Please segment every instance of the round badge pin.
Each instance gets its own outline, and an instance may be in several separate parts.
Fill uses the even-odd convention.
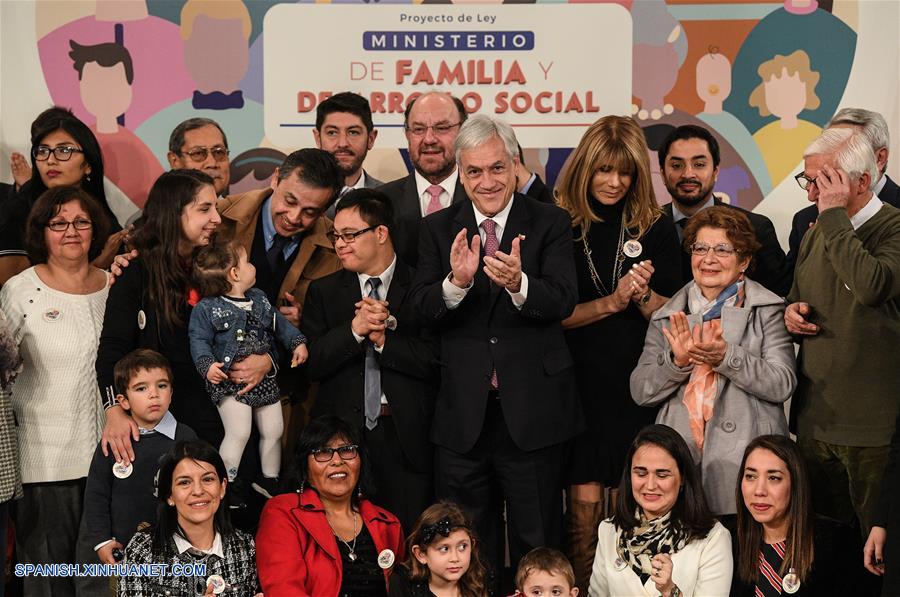
[[[790,568],[788,574],[784,576],[782,583],[782,587],[785,592],[789,594],[794,594],[799,590],[801,583],[799,578],[794,568]]]
[[[139,310],[137,316],[137,323],[140,330],[143,330],[146,326],[146,316],[144,310]]]
[[[213,574],[208,577],[206,583],[206,587],[212,586],[213,592],[215,595],[221,594],[225,591],[226,587],[226,583],[223,577],[217,574]]]
[[[58,321],[62,316],[61,312],[58,309],[52,308],[43,313],[43,318],[46,322],[50,322],[50,323]]]
[[[395,561],[395,555],[393,551],[389,549],[384,549],[379,553],[378,560],[378,564],[381,568],[386,570],[392,567]]]
[[[117,462],[113,465],[112,470],[115,477],[119,479],[125,479],[129,477],[132,473],[133,469],[133,465],[131,463],[125,464]]]
[[[627,241],[623,245],[623,251],[626,256],[630,258],[636,258],[641,255],[642,251],[642,247],[641,243],[637,240],[632,239]]]
[[[620,558],[622,557],[617,557],[614,562],[614,568],[618,571],[624,570],[627,566],[627,564],[624,559]]]

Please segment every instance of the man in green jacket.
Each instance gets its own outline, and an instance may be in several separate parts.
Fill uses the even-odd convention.
[[[874,152],[865,135],[851,129],[828,129],[808,147],[804,155],[804,171],[795,178],[818,208],[818,220],[802,240],[784,324],[800,344],[798,387],[792,407],[792,426],[810,469],[814,507],[818,512],[850,523],[857,519],[862,532],[867,535],[900,405],[900,369],[895,351],[900,347],[900,210],[883,203],[871,191],[878,174]]]

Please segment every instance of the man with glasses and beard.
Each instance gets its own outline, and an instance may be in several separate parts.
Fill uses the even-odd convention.
[[[387,184],[379,189],[387,195],[393,204],[396,224],[395,244],[397,252],[405,262],[414,267],[418,260],[418,237],[420,222],[423,217],[466,199],[465,191],[460,183],[454,155],[454,144],[460,127],[468,116],[460,99],[443,92],[431,92],[417,97],[407,104],[404,123],[408,144],[409,156],[415,171],[407,176]]]
[[[785,254],[778,241],[773,224],[769,218],[723,202],[713,194],[720,158],[718,142],[708,130],[694,125],[683,125],[671,132],[661,144],[658,154],[661,171],[665,185],[673,201],[663,206],[665,213],[673,219],[679,240],[683,240],[683,230],[690,218],[701,210],[714,205],[721,205],[743,211],[750,221],[761,247],[755,256],[755,268],[752,278],[779,296],[785,296],[790,289],[791,281],[791,272],[787,265]],[[682,276],[684,284],[692,279],[689,254],[685,251],[682,256]]]
[[[363,169],[363,164],[368,152],[373,146],[377,135],[372,118],[371,110],[367,100],[358,94],[350,92],[342,92],[328,98],[318,105],[317,110],[316,126],[313,132],[317,148],[330,152],[337,160],[341,173],[344,177],[344,186],[339,196],[353,189],[381,187],[383,183],[370,175]],[[340,201],[340,197],[327,211],[328,218],[334,218],[336,205]]]

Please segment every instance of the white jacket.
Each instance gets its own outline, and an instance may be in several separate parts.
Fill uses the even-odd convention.
[[[672,556],[673,567],[672,580],[685,597],[727,597],[730,591],[733,565],[730,533],[717,521],[705,538],[693,541]],[[629,567],[616,571],[618,531],[609,519],[599,524],[598,541],[588,593],[589,597],[659,597],[660,593],[651,577],[642,585],[639,576]]]

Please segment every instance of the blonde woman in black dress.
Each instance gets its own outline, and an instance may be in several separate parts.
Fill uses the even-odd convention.
[[[626,452],[637,431],[654,421],[656,412],[638,407],[630,397],[629,376],[641,354],[649,316],[680,287],[680,250],[672,222],[659,210],[652,187],[647,146],[642,130],[630,117],[606,116],[594,123],[582,137],[556,187],[556,200],[572,217],[574,256],[578,277],[579,302],[570,317],[562,322],[575,363],[576,375],[588,429],[572,443],[569,477],[570,484],[567,517],[569,553],[580,589],[585,592],[597,539],[597,528],[604,515],[605,488],[618,485]]]

